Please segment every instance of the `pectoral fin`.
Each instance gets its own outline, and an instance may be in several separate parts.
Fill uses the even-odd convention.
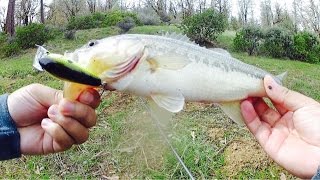
[[[224,112],[226,114],[235,122],[240,125],[244,125],[244,121],[243,117],[241,113],[240,105],[240,101],[232,101],[234,102],[229,102],[221,103],[219,104],[222,109]]]
[[[186,58],[182,56],[173,55],[167,54],[168,55],[157,56],[150,58],[146,61],[148,61],[150,65],[152,70],[157,70],[155,69],[160,68],[174,70],[180,69],[184,67],[190,63],[191,61]]]
[[[170,95],[154,94],[150,96],[151,97],[157,105],[169,111],[174,113],[177,112],[181,111],[183,109],[185,102],[184,96],[182,94],[172,95],[168,96]]]

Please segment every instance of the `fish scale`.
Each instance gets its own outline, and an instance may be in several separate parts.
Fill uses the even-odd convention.
[[[148,35],[140,35],[142,39],[150,39],[150,41],[144,40],[149,42],[151,48],[154,47],[150,44],[152,44],[156,47],[161,47],[166,46],[171,48],[169,49],[177,48],[175,53],[183,55],[187,54],[188,57],[192,57],[194,58],[189,58],[191,61],[204,63],[204,64],[208,65],[212,62],[212,65],[219,65],[216,67],[224,67],[225,70],[228,71],[232,69],[248,74],[255,76],[262,79],[266,74],[272,75],[267,72],[250,65],[244,63],[234,58],[230,57],[226,57],[222,55],[215,52],[211,52],[207,49],[203,47],[186,42],[178,40],[165,37],[152,36]],[[196,58],[201,56],[203,58]],[[159,51],[163,53],[163,50]],[[278,83],[280,82],[278,79]],[[154,50],[157,51],[157,49]],[[127,35],[130,36],[132,35]]]

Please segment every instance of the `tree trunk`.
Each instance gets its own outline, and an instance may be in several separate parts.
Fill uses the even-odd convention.
[[[41,17],[40,21],[43,25],[45,21],[44,14],[44,7],[43,0],[40,0],[40,13]]]
[[[15,25],[14,27],[15,23],[14,17],[15,9],[15,0],[9,0],[8,5],[7,13],[6,22],[5,32],[11,36],[13,36],[15,32]]]

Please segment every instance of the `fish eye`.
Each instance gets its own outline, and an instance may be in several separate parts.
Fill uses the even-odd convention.
[[[97,44],[97,41],[90,41],[88,44],[89,47],[91,47]]]

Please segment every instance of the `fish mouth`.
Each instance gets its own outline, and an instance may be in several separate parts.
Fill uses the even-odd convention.
[[[75,63],[76,62],[68,61],[64,61],[56,57],[50,57],[50,55],[43,57],[38,60],[41,67],[43,69],[50,73],[52,75],[60,79],[76,83],[97,87],[102,85],[101,79],[95,76],[88,72],[80,66]]]

